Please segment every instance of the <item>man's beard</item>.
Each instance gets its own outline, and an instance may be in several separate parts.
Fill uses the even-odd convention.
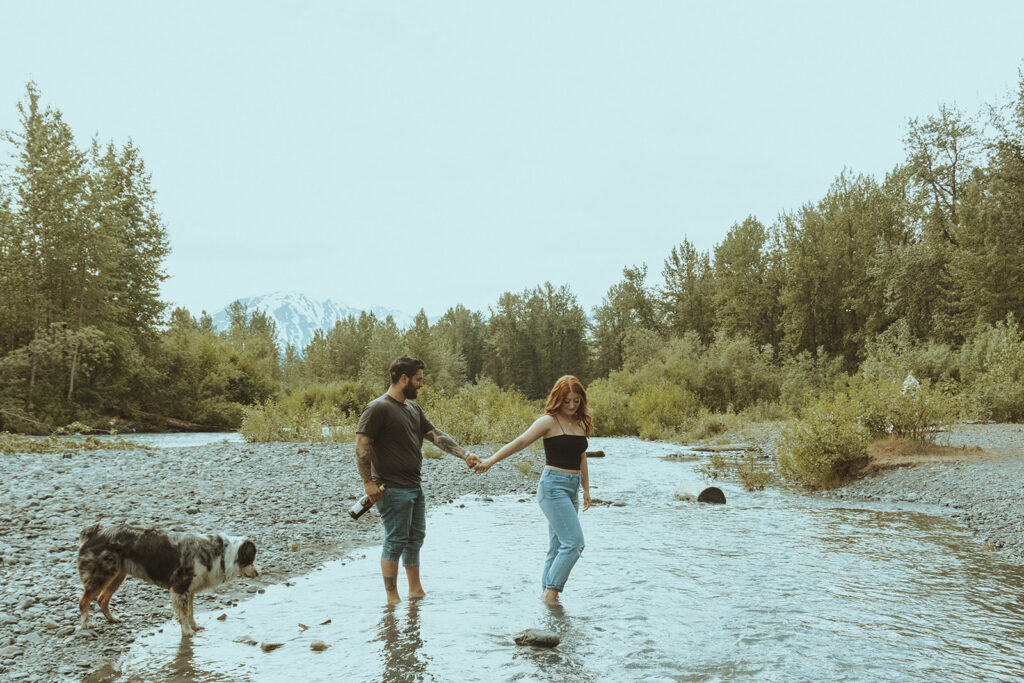
[[[416,399],[418,392],[418,388],[410,382],[403,389],[403,395],[408,399]]]

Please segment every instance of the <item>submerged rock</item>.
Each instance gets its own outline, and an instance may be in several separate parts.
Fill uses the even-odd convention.
[[[268,642],[264,642],[260,644],[261,651],[268,652],[278,649],[284,645],[284,643]]]
[[[697,499],[692,493],[681,488],[675,491],[674,496],[676,500],[687,502],[693,502]]]
[[[318,652],[323,651],[329,648],[331,646],[320,640],[315,640],[310,645],[310,649]]]
[[[718,487],[707,487],[697,496],[697,502],[705,503],[722,504],[726,504],[726,498],[723,492]]]
[[[539,629],[527,629],[515,635],[514,640],[517,645],[528,645],[536,647],[556,647],[560,642],[560,637],[553,632]]]

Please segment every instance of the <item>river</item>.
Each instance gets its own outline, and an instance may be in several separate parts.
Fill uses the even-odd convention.
[[[1024,568],[1003,560],[935,508],[910,504],[855,504],[779,490],[747,492],[737,485],[719,483],[729,500],[725,506],[676,501],[677,489],[697,493],[705,484],[693,470],[695,462],[664,457],[685,448],[618,437],[591,441],[608,456],[590,461],[593,497],[626,505],[596,505],[581,515],[587,545],[567,584],[560,608],[547,608],[540,600],[540,570],[546,548],[546,523],[535,502],[514,497],[466,498],[431,510],[421,566],[427,597],[391,608],[383,604],[378,547],[368,548],[228,609],[196,614],[204,630],[188,641],[170,621],[160,632],[140,637],[120,663],[120,680],[219,681],[621,681],[1019,680],[1024,674]],[[513,634],[530,627],[556,631],[562,642],[552,650],[516,646]],[[284,644],[269,653],[239,640]],[[331,646],[322,653],[309,649],[315,639]],[[373,511],[357,523],[380,524]]]

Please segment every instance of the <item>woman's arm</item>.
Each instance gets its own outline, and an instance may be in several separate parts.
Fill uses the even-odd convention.
[[[504,446],[493,455],[476,466],[477,473],[483,473],[496,463],[526,448],[539,438],[543,437],[549,430],[553,418],[545,414],[539,418],[525,431],[518,437]]]
[[[581,457],[580,470],[581,468],[581,482],[583,490],[584,500],[583,511],[587,510],[591,505],[590,488],[588,466],[586,452],[584,452]]]

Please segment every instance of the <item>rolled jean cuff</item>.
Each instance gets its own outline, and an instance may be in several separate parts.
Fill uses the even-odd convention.
[[[402,551],[395,552],[389,551],[386,547],[382,552],[381,559],[391,562],[397,562],[401,559],[402,555]]]
[[[403,566],[407,568],[412,567],[418,567],[420,564],[420,554],[418,549],[414,552],[407,550],[401,554]]]

